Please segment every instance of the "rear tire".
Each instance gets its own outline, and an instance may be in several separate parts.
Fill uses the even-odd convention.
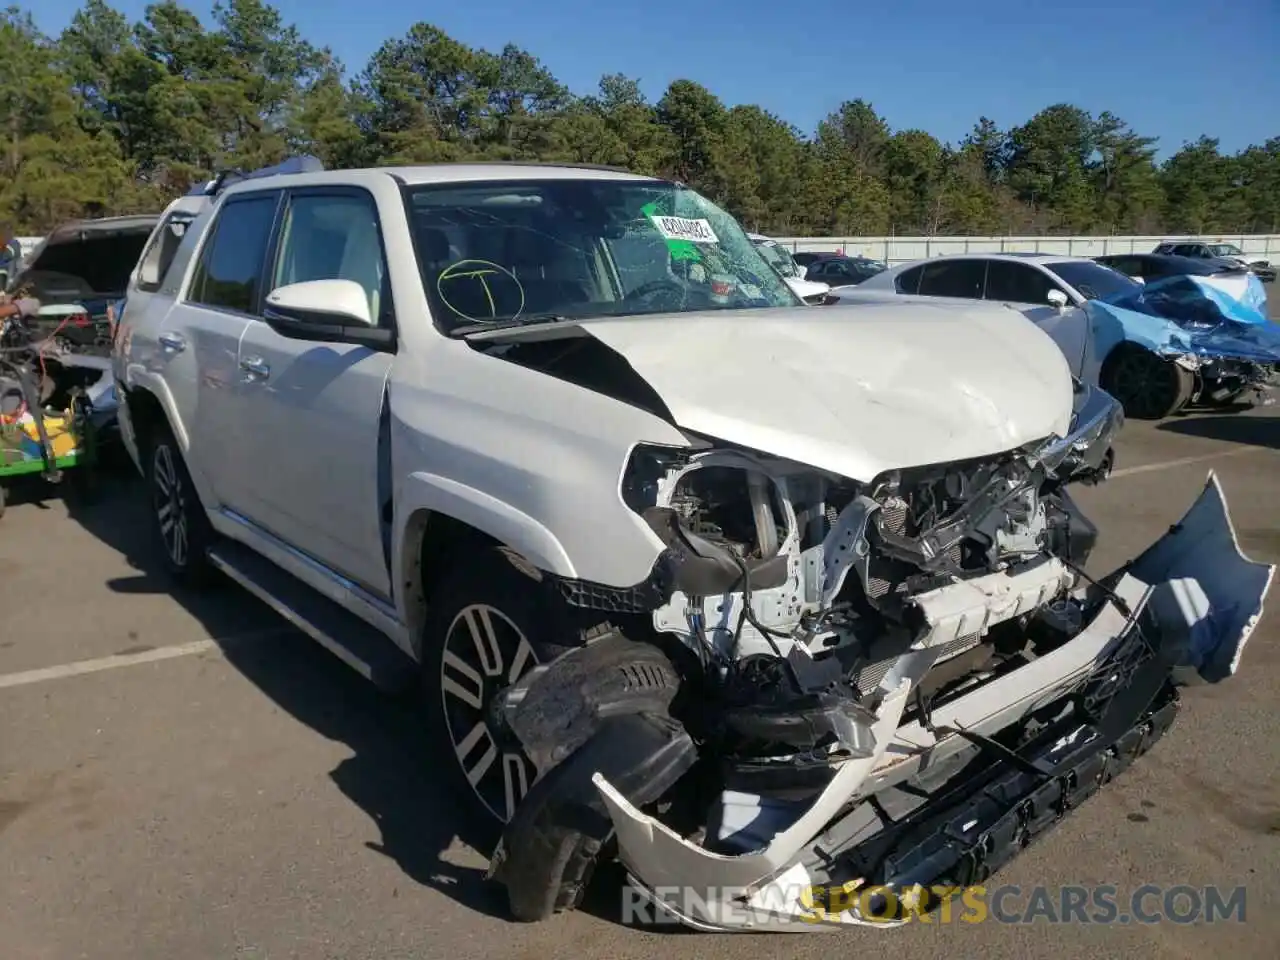
[[[1183,409],[1189,401],[1194,391],[1195,377],[1191,372],[1136,345],[1124,343],[1107,358],[1100,377],[1101,386],[1121,403],[1128,418],[1151,420],[1163,419]]]
[[[187,586],[205,585],[212,581],[215,571],[206,554],[216,538],[172,432],[164,423],[154,428],[146,453],[146,481],[153,534],[168,574],[178,583]]]

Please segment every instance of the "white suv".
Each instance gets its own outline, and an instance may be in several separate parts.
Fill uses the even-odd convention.
[[[158,543],[173,574],[191,581],[219,568],[375,681],[391,686],[418,676],[440,768],[503,833],[493,864],[517,915],[530,920],[575,904],[608,839],[642,889],[762,890],[767,926],[804,908],[796,871],[825,884],[877,844],[872,803],[903,786],[927,794],[939,814],[954,805],[975,744],[991,758],[982,775],[1036,763],[1106,763],[1154,740],[1173,716],[1172,664],[1187,661],[1210,681],[1229,675],[1259,611],[1271,569],[1243,560],[1230,537],[1216,484],[1158,548],[1098,590],[1072,593],[1096,533],[1065,492],[1067,481],[1097,476],[1120,420],[1113,400],[1074,385],[1053,340],[1011,311],[939,304],[804,307],[729,215],[681,184],[591,167],[474,164],[270,175],[211,185],[166,213],[134,276],[115,349],[123,436],[147,483]],[[672,913],[702,928],[741,925],[732,907],[705,899]],[[1177,645],[1211,604],[1223,610],[1191,655]],[[1127,663],[1152,648],[1163,654],[1133,697]],[[1023,832],[1001,839],[996,856],[1020,850]],[[1000,801],[1020,805],[1028,784],[1018,780]],[[826,867],[806,852],[826,832]],[[1164,598],[1158,631],[1140,619]],[[856,813],[859,831],[834,828]]]

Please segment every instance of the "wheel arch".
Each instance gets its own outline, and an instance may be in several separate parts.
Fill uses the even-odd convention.
[[[134,434],[139,456],[138,466],[145,471],[145,459],[148,445],[157,427],[168,429],[176,441],[185,466],[203,504],[214,503],[211,488],[199,467],[198,460],[190,455],[190,439],[171,395],[162,381],[147,381],[133,384],[121,390],[120,402],[127,407],[129,422]]]
[[[528,515],[476,489],[439,476],[417,473],[410,475],[407,486],[399,495],[399,510],[406,518],[398,527],[398,543],[393,553],[398,565],[398,583],[402,600],[402,614],[416,656],[421,658],[421,634],[426,621],[428,601],[437,585],[456,565],[461,554],[486,549],[503,549],[515,566],[533,577],[541,571],[564,577],[576,577],[576,570],[560,540],[546,527]]]
[[[1167,366],[1173,373],[1177,382],[1176,395],[1169,409],[1155,418],[1172,415],[1186,408],[1198,392],[1201,381],[1199,374],[1179,364],[1173,357],[1165,356],[1143,343],[1132,339],[1123,339],[1115,344],[1102,360],[1098,369],[1098,385],[1124,403],[1126,415],[1142,419],[1152,419],[1150,415],[1145,416],[1131,412],[1128,400],[1124,398],[1123,392],[1117,390],[1112,378],[1115,363],[1127,356],[1142,355]]]

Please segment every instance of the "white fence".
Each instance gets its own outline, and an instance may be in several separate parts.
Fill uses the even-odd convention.
[[[983,237],[801,237],[775,238],[795,251],[836,251],[852,255],[861,255],[892,264],[946,254],[1020,252],[1089,257],[1118,253],[1151,252],[1162,241],[1197,241],[1234,244],[1240,247],[1250,259],[1264,259],[1274,263],[1280,261],[1280,235],[1229,235],[1197,237],[1165,236]]]

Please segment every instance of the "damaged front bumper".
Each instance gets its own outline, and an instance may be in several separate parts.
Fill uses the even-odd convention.
[[[889,689],[874,711],[871,750],[846,760],[812,804],[767,803],[745,795],[733,828],[720,827],[716,851],[693,843],[629,802],[626,793],[597,772],[592,780],[604,803],[630,883],[666,917],[702,930],[830,930],[850,923],[895,924],[905,891],[978,883],[1058,821],[1163,733],[1176,713],[1176,684],[1219,681],[1236,673],[1244,645],[1259,621],[1275,568],[1248,560],[1240,551],[1217,479],[1211,474],[1203,492],[1182,520],[1132,563],[1103,581],[1107,597],[1085,627],[1051,652],[905,723],[913,681],[909,668],[885,679]]]

